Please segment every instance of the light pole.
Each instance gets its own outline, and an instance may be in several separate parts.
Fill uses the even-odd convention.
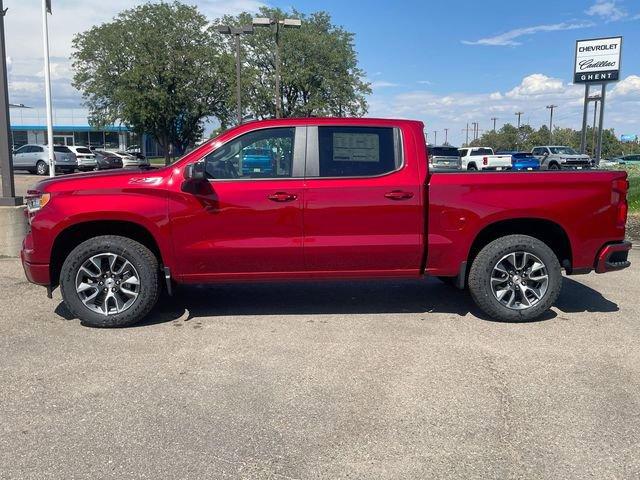
[[[553,117],[553,112],[556,107],[557,109],[557,105],[547,105],[546,108],[550,110],[550,114],[549,131],[550,131],[549,136],[549,143],[552,144],[553,134],[552,127],[553,129],[553,123],[552,125]]]
[[[448,143],[448,130],[449,130],[448,128],[444,128],[445,136],[444,146],[445,145],[449,144]]]
[[[496,117],[492,117],[491,119],[493,122],[493,131],[495,134],[496,130],[496,122],[498,118]]]
[[[55,156],[53,148],[53,125],[52,108],[51,89],[50,66],[49,50],[48,29],[48,19],[47,15],[51,13],[51,0],[42,0],[43,41],[44,57],[45,96],[47,124],[47,133],[49,174],[50,178],[55,176]]]
[[[434,132],[434,145],[437,145],[437,133],[439,132],[435,131]]]
[[[248,25],[239,27],[221,26],[217,26],[217,31],[222,34],[231,35],[235,35],[236,59],[236,77],[237,115],[237,123],[241,125],[243,116],[242,114],[241,95],[241,61],[240,36],[243,34],[253,34],[253,25]]]
[[[289,28],[300,28],[302,23],[300,19],[287,18],[283,19],[273,18],[259,17],[253,19],[253,26],[260,27],[269,27],[274,26],[275,34],[275,83],[276,105],[276,118],[281,118],[281,113],[282,107],[281,103],[280,72],[280,27]]]

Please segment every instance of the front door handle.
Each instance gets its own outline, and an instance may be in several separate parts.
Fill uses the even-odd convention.
[[[272,194],[268,195],[268,199],[272,201],[279,202],[289,202],[297,199],[297,195],[285,192],[277,192]]]
[[[411,192],[403,191],[399,190],[395,190],[390,192],[385,193],[385,197],[392,200],[406,200],[410,199],[415,195]]]

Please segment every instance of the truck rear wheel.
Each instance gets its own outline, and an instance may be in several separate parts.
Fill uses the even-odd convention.
[[[157,301],[160,289],[158,260],[152,252],[143,245],[129,238],[109,235],[94,237],[82,243],[72,250],[63,263],[60,275],[60,284],[62,296],[67,307],[83,324],[94,327],[119,327],[131,325],[139,321],[148,314]]]
[[[544,243],[536,238],[524,235],[510,235],[495,240],[484,247],[478,254],[474,260],[469,273],[469,289],[474,300],[481,310],[495,320],[511,322],[521,322],[535,319],[548,310],[557,299],[560,293],[562,282],[561,266],[554,252]]]

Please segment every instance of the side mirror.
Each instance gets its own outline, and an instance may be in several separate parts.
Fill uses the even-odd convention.
[[[205,164],[203,160],[198,162],[187,165],[184,171],[184,176],[185,180],[197,181],[205,179]]]

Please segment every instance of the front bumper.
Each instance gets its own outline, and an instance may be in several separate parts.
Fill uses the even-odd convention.
[[[632,264],[628,259],[628,252],[632,249],[632,244],[626,241],[609,244],[604,246],[597,255],[595,269],[596,273],[603,273],[620,270],[627,268]]]
[[[24,271],[28,281],[35,284],[43,286],[50,286],[50,273],[49,264],[33,264],[29,262],[24,259],[24,254],[25,253],[21,252],[21,258]]]

